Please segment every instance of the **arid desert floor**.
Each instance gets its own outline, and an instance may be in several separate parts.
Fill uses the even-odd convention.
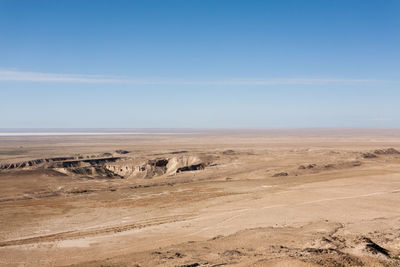
[[[400,129],[316,130],[202,131],[180,134],[176,133],[150,134],[0,136],[0,266],[7,266],[400,266]]]

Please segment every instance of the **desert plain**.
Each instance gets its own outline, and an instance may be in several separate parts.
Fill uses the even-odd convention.
[[[400,266],[400,129],[309,129],[305,130],[244,130],[171,132],[142,134],[116,133],[112,134],[14,135],[0,135],[0,266],[259,266]]]

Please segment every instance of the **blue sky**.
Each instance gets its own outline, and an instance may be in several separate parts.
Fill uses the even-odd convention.
[[[400,127],[400,1],[339,0],[335,1],[254,1],[174,0],[152,1],[0,1],[0,128],[165,128],[275,128],[298,127]]]

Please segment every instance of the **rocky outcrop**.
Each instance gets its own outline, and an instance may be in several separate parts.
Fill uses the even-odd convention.
[[[363,153],[361,154],[363,158],[368,159],[370,159],[377,158],[379,154],[379,156],[392,155],[400,155],[400,152],[397,150],[393,148],[389,148],[385,149],[378,149],[373,152],[369,152]]]
[[[196,156],[183,156],[179,157],[175,157],[169,160],[167,167],[166,175],[172,175],[181,172],[188,171],[201,170],[205,168],[209,163],[204,160],[203,160]]]
[[[375,152],[374,153],[378,155],[395,155],[400,154],[400,152],[397,150],[393,148],[389,148],[387,149],[383,149],[375,150]]]
[[[140,166],[139,171],[143,171],[146,173],[145,177],[147,178],[151,178],[155,176],[160,176],[166,173],[169,160],[164,158],[158,158],[156,159],[148,160],[145,166]]]
[[[125,176],[144,178],[149,178],[165,176],[169,176],[188,171],[196,171],[205,169],[210,163],[208,159],[204,157],[194,156],[186,156],[180,156],[168,158],[158,158],[145,160],[141,163],[133,162],[127,163],[121,167],[121,165],[117,166],[113,164],[107,167],[115,173]]]
[[[178,173],[186,171],[204,170],[203,169],[205,168],[205,164],[203,163],[199,163],[201,164],[196,164],[192,165],[179,168],[178,168],[176,172]]]
[[[104,165],[114,162],[119,161],[122,157],[112,157],[90,158],[86,158],[86,159],[82,156],[77,156],[75,157],[61,157],[38,159],[32,160],[16,163],[11,163],[0,165],[0,170],[23,169],[34,169],[39,168],[48,169],[52,169],[61,173],[66,174],[72,174],[107,177],[112,178],[119,177],[121,178],[122,176],[107,169]]]
[[[226,150],[221,153],[224,155],[236,155],[236,152],[234,150],[228,149],[230,150]]]
[[[290,175],[286,172],[280,172],[275,174],[271,177],[284,177]]]
[[[56,158],[51,158],[37,159],[26,161],[15,163],[1,164],[0,166],[0,170],[9,169],[13,169],[29,167],[37,166],[42,164],[49,163],[64,161],[69,160],[73,160],[77,157],[54,157]]]
[[[307,165],[303,165],[299,166],[298,170],[299,169],[303,170],[306,169],[312,169],[317,166],[315,165],[317,164],[309,164]]]
[[[119,150],[121,149],[114,151],[118,154],[126,154],[131,153],[129,151],[125,150]]]
[[[110,170],[105,165],[117,161],[121,159],[120,157],[106,157],[108,158],[87,159],[81,160],[77,160],[58,162],[53,163],[48,165],[47,168],[51,168],[65,174],[71,174],[98,177],[119,178],[123,178],[123,176]]]
[[[373,154],[375,153],[371,153],[367,152],[369,153],[364,153],[362,154],[363,158],[368,159],[377,158],[377,155]]]

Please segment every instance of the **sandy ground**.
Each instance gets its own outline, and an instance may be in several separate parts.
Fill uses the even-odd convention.
[[[60,172],[46,165],[0,170],[0,266],[7,266],[296,266],[400,266],[400,154],[375,151],[390,148],[400,150],[400,130],[331,130],[219,132],[168,135],[34,136],[0,136],[0,164],[11,164],[37,159],[78,155],[100,155],[120,149],[128,151],[127,158],[154,159],[198,155],[212,159],[204,169],[181,172],[170,176],[108,178]]]

